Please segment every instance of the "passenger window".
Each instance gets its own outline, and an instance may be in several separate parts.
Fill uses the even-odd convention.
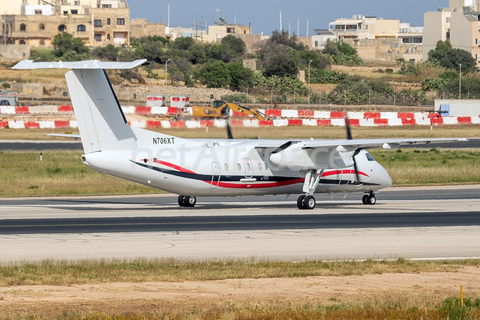
[[[374,161],[376,160],[372,157],[374,156],[371,156],[367,151],[366,156],[367,160],[370,161]]]
[[[226,172],[227,170],[228,172],[229,168],[228,164],[225,163],[224,166]]]

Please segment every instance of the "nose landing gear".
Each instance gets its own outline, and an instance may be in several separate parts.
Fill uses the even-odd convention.
[[[374,205],[376,204],[376,200],[375,193],[372,191],[370,191],[369,194],[365,194],[362,198],[362,201],[364,205]]]

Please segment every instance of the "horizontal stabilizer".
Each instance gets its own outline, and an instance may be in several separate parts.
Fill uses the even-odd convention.
[[[97,60],[93,60],[70,62],[34,62],[28,59],[22,61],[15,65],[12,69],[56,69],[60,68],[69,69],[130,69],[139,66],[143,64],[148,60],[142,59],[131,62],[105,62]]]

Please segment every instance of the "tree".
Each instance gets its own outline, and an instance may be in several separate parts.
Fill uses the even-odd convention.
[[[95,56],[97,56],[102,59],[106,59],[112,61],[117,61],[120,52],[120,48],[116,47],[111,44],[108,45],[104,47],[98,47],[93,50],[92,53]]]
[[[221,43],[225,47],[227,51],[232,51],[232,53],[235,52],[235,56],[243,56],[245,53],[246,49],[246,45],[244,41],[243,40],[232,35],[227,35],[226,37],[222,38]]]
[[[467,73],[475,71],[476,67],[476,62],[470,53],[462,49],[451,49],[445,53],[444,57],[440,59],[440,65],[445,68],[450,69],[456,70],[458,73],[460,70],[460,63],[462,66],[462,73],[466,74]]]
[[[223,88],[228,86],[230,82],[230,78],[229,71],[226,64],[222,61],[216,60],[210,60],[200,69],[194,72],[194,77],[200,81],[204,84],[206,84],[208,88]]]
[[[327,54],[331,56],[337,56],[340,52],[339,48],[338,48],[337,44],[329,39],[327,39],[327,41],[323,50],[322,49],[322,53]]]
[[[295,50],[291,48],[284,45],[270,42],[267,42],[264,46],[259,52],[260,57],[262,62],[263,72],[264,76],[269,77],[275,75],[282,77],[285,76],[295,76],[298,72],[298,56]]]
[[[173,48],[184,51],[190,50],[194,43],[194,39],[191,37],[180,37],[176,38],[172,45],[173,47]]]
[[[245,68],[242,63],[236,62],[232,62],[227,65],[229,73],[229,77],[230,81],[229,85],[232,90],[238,90],[244,88],[253,88],[253,72],[250,68]]]
[[[73,38],[72,34],[65,32],[63,32],[56,35],[53,42],[54,48],[54,54],[58,57],[62,57],[66,60],[76,60],[74,59],[82,60],[81,57],[76,57],[79,55],[87,56],[91,53],[89,49],[83,42],[80,38]]]
[[[452,44],[448,41],[441,41],[441,40],[437,42],[436,47],[436,48],[429,51],[428,54],[428,61],[430,61],[436,63],[440,63],[440,61],[445,55],[448,51],[452,49]]]
[[[299,42],[296,35],[290,36],[287,31],[283,30],[279,32],[280,31],[276,30],[272,32],[272,36],[269,38],[268,42],[277,44],[281,44],[283,45],[291,48],[298,51],[302,51],[306,49],[306,47],[303,43]]]

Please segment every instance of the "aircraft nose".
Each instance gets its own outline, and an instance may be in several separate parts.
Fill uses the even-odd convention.
[[[382,188],[387,188],[391,186],[392,185],[392,181],[391,178],[387,172],[385,171],[384,179],[383,180],[385,181],[382,181]]]

